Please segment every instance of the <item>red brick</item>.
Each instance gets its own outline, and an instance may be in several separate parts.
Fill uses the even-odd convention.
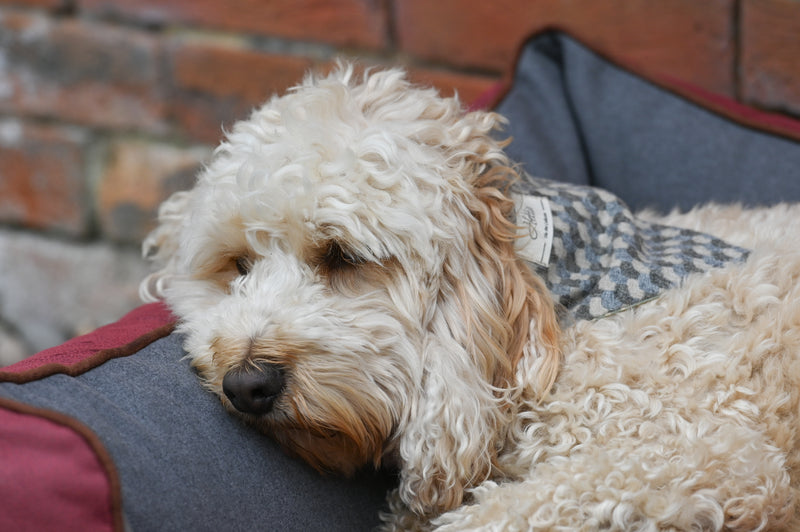
[[[50,126],[25,125],[15,120],[0,121],[0,221],[30,228],[54,230],[76,236],[85,235],[88,229],[87,187],[85,177],[84,150],[87,144],[84,133],[75,130]]]
[[[8,5],[13,6],[20,6],[55,10],[63,8],[67,6],[68,0],[0,0],[0,6]]]
[[[312,66],[312,61],[306,57],[274,55],[240,47],[208,44],[201,43],[178,46],[172,55],[174,85],[181,91],[199,92],[214,97],[235,98],[251,105],[261,103],[274,92],[281,92],[300,81],[305,72]]]
[[[741,93],[744,100],[750,103],[777,110],[789,111],[800,115],[800,2],[793,0],[744,0],[742,4],[741,25]]]
[[[5,71],[5,78],[0,84],[0,111],[62,119],[75,123],[114,128],[135,128],[155,132],[164,131],[163,113],[164,107],[159,90],[160,71],[158,42],[143,32],[76,20],[54,20],[42,14],[4,12],[0,22],[0,53],[4,54],[0,65]]]
[[[467,106],[497,83],[501,77],[496,75],[471,74],[444,68],[431,68],[405,64],[401,61],[394,62],[357,59],[352,63],[355,68],[356,78],[360,78],[364,73],[365,69],[383,69],[397,67],[405,69],[411,82],[424,86],[429,86],[435,88],[444,96],[448,97],[452,96],[457,92],[462,103]],[[338,63],[337,59],[313,64],[312,72],[320,75],[330,74],[336,67]],[[294,81],[300,81],[299,77]]]
[[[2,320],[21,336],[33,352],[59,344],[71,337],[116,320],[125,313],[139,304],[137,293],[138,282],[148,274],[149,266],[139,259],[137,250],[100,243],[69,242],[56,238],[46,238],[26,232],[0,231],[0,294],[2,294],[4,315]]]
[[[387,39],[387,23],[386,0],[271,0],[267,2],[259,0],[172,0],[168,2],[161,0],[78,0],[79,6],[93,13],[132,19],[151,24],[193,24],[220,29],[293,39],[323,42],[341,46],[355,46],[378,48],[385,46]]]
[[[236,120],[246,118],[252,109],[267,100],[273,93],[282,92],[299,81],[313,63],[309,58],[294,56],[284,56],[260,52],[241,47],[203,41],[177,40],[170,48],[170,69],[174,93],[171,104],[171,116],[191,138],[214,143],[220,139],[223,127],[228,127]]]
[[[442,70],[413,68],[409,70],[410,79],[419,84],[432,86],[438,89],[443,96],[451,96],[457,92],[462,103],[467,106],[476,100],[495,85],[500,80],[499,76],[490,76],[466,74]]]
[[[184,148],[138,140],[116,140],[109,148],[106,167],[100,180],[97,193],[97,210],[101,233],[109,239],[125,242],[140,242],[154,224],[158,207],[173,191],[191,188],[201,164],[210,154],[210,149],[201,147]]]
[[[528,36],[547,27],[562,28],[586,43],[621,61],[635,63],[651,73],[664,73],[691,81],[707,89],[726,94],[733,94],[733,37],[732,18],[733,0],[668,0],[657,2],[650,0],[558,0],[542,1],[520,0],[498,0],[494,2],[475,2],[466,7],[460,0],[404,0],[395,4],[398,42],[401,50],[426,60],[504,72],[510,68],[519,47]]]

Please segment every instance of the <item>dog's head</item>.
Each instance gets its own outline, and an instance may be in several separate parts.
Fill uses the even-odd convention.
[[[348,473],[365,464],[395,459],[401,469],[400,497],[418,514],[437,513],[461,503],[464,489],[489,477],[510,411],[510,397],[526,382],[526,393],[544,393],[553,381],[558,363],[556,319],[545,288],[514,252],[513,204],[503,192],[514,175],[500,145],[488,135],[501,119],[493,113],[464,111],[456,99],[440,98],[434,90],[413,87],[398,69],[357,76],[351,66],[341,66],[327,77],[310,77],[283,97],[275,97],[232,130],[190,192],[177,193],[161,207],[159,227],[149,236],[144,249],[162,268],[143,283],[143,293],[165,298],[179,318],[190,358],[207,384],[224,403],[319,469]]]

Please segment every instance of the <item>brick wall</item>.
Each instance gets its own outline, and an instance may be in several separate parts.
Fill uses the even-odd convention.
[[[466,101],[475,98],[506,73],[524,36],[550,25],[565,28],[617,58],[777,112],[800,115],[800,0],[265,0],[0,0],[0,361],[42,349],[114,319],[136,304],[136,285],[147,269],[138,258],[138,243],[151,225],[157,203],[172,191],[190,186],[197,168],[220,138],[222,128],[243,117],[269,94],[293,84],[307,68],[327,66],[338,55],[360,58],[366,64],[404,64],[417,81],[433,84],[448,94],[456,88]]]

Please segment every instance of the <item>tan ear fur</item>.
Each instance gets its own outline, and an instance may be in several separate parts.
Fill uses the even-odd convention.
[[[458,167],[461,176],[472,188],[465,201],[476,225],[473,229],[472,253],[480,263],[484,275],[491,280],[499,298],[498,303],[502,311],[497,317],[498,322],[493,322],[488,314],[472,316],[466,311],[465,318],[484,324],[489,329],[477,335],[495,338],[500,352],[505,353],[506,360],[497,362],[497,370],[492,374],[494,384],[505,388],[513,382],[519,362],[526,356],[536,357],[537,383],[530,383],[540,400],[546,395],[556,378],[560,361],[559,341],[561,334],[553,302],[543,282],[516,253],[517,227],[514,223],[514,203],[507,194],[519,175],[509,161],[503,149],[510,141],[497,141],[491,134],[505,123],[505,118],[495,113],[478,111],[464,114],[452,127],[458,132],[456,156],[461,155]]]
[[[494,326],[478,334],[494,338],[501,352],[505,354],[506,360],[498,361],[492,384],[505,389],[513,383],[516,368],[531,343],[535,346],[535,352],[528,353],[541,358],[537,387],[541,398],[545,395],[556,379],[560,358],[559,343],[560,331],[553,302],[543,282],[516,253],[517,226],[510,221],[513,215],[514,204],[501,189],[507,188],[516,177],[516,173],[510,167],[496,166],[485,172],[474,183],[474,201],[470,202],[469,208],[477,222],[473,251],[482,263],[483,274],[492,279],[499,295],[500,314],[493,321],[487,316],[473,316],[474,320],[481,319],[479,323],[490,324],[494,322]]]
[[[491,476],[497,455],[503,444],[511,410],[509,398],[523,388],[543,397],[554,383],[560,362],[559,341],[560,332],[553,303],[543,283],[516,254],[517,228],[512,221],[514,204],[505,192],[516,177],[498,143],[487,135],[499,118],[489,113],[471,113],[456,120],[452,137],[439,144],[452,151],[450,162],[457,172],[453,188],[458,197],[455,208],[464,217],[466,241],[451,248],[445,258],[436,311],[429,325],[429,338],[424,355],[425,373],[409,424],[403,432],[399,447],[403,465],[398,493],[403,501],[417,514],[437,514],[461,504],[466,490]],[[527,368],[536,368],[536,383],[523,383],[517,376],[517,367],[524,358]]]

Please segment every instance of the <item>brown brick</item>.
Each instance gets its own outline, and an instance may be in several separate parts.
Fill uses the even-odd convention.
[[[504,72],[510,68],[518,48],[528,36],[547,27],[560,27],[590,45],[619,60],[636,63],[649,72],[664,73],[693,82],[707,89],[728,94],[733,92],[732,0],[671,0],[656,2],[649,0],[556,0],[536,2],[528,0],[498,0],[494,2],[474,2],[467,7],[460,0],[405,0],[395,4],[399,46],[403,51],[426,60]]]
[[[340,46],[355,46],[379,49],[387,44],[387,23],[386,0],[271,0],[267,2],[258,0],[172,0],[168,2],[161,0],[78,0],[79,5],[90,12],[98,14],[132,19],[149,24],[192,24],[233,31],[328,43]]]
[[[403,61],[384,61],[359,58],[353,61],[357,78],[363,75],[365,70],[383,69],[397,67],[405,69],[411,81],[422,86],[428,86],[436,88],[443,96],[450,97],[457,91],[461,102],[468,107],[473,101],[495,85],[500,79],[499,75],[466,73],[443,68],[429,68],[405,64]],[[314,64],[311,69],[316,75],[325,75],[331,73],[337,66],[339,59],[349,60],[354,59],[343,56],[331,60]],[[299,77],[294,81],[300,81]]]
[[[0,0],[0,6],[8,5],[13,6],[20,6],[55,10],[63,8],[67,6],[68,0]]]
[[[53,230],[77,236],[86,234],[88,227],[88,206],[85,199],[87,191],[84,168],[85,135],[80,131],[52,126],[35,126],[8,119],[0,122],[0,221],[31,228]]]
[[[159,92],[159,46],[152,37],[141,32],[76,20],[58,21],[40,13],[22,13],[9,11],[0,18],[0,66],[6,75],[0,84],[0,111],[58,118],[81,124],[117,128],[134,128],[157,132],[164,131],[163,106]]]
[[[101,177],[97,194],[98,201],[97,210],[102,234],[111,239],[124,242],[140,242],[154,224],[158,205],[174,191],[191,188],[201,163],[210,155],[210,149],[202,147],[183,148],[140,140],[116,140],[109,148],[106,168]]]
[[[494,86],[500,80],[499,76],[487,76],[466,74],[442,70],[412,68],[409,72],[410,80],[423,85],[429,85],[438,89],[443,96],[451,96],[457,92],[461,101],[465,106],[469,105]]]
[[[742,4],[741,27],[741,93],[744,100],[750,103],[773,109],[800,114],[800,3],[796,0],[744,0]]]
[[[260,52],[240,46],[189,40],[177,40],[170,48],[170,69],[174,94],[171,111],[174,120],[179,123],[190,137],[215,144],[221,137],[223,127],[228,127],[236,120],[246,118],[252,109],[267,100],[273,93],[280,92],[297,83],[312,65],[311,59],[297,56],[284,56]]]
[[[51,239],[25,232],[0,230],[0,295],[2,318],[26,343],[30,353],[59,344],[70,337],[116,320],[126,312],[139,304],[137,293],[138,282],[145,277],[150,267],[139,259],[138,250],[101,243],[66,242],[61,239]]]
[[[198,43],[190,44],[177,47],[172,55],[174,84],[181,91],[199,92],[213,97],[234,98],[251,105],[263,102],[274,92],[280,92],[297,83],[312,64],[310,59],[297,56],[285,56],[263,53],[241,47]]]

